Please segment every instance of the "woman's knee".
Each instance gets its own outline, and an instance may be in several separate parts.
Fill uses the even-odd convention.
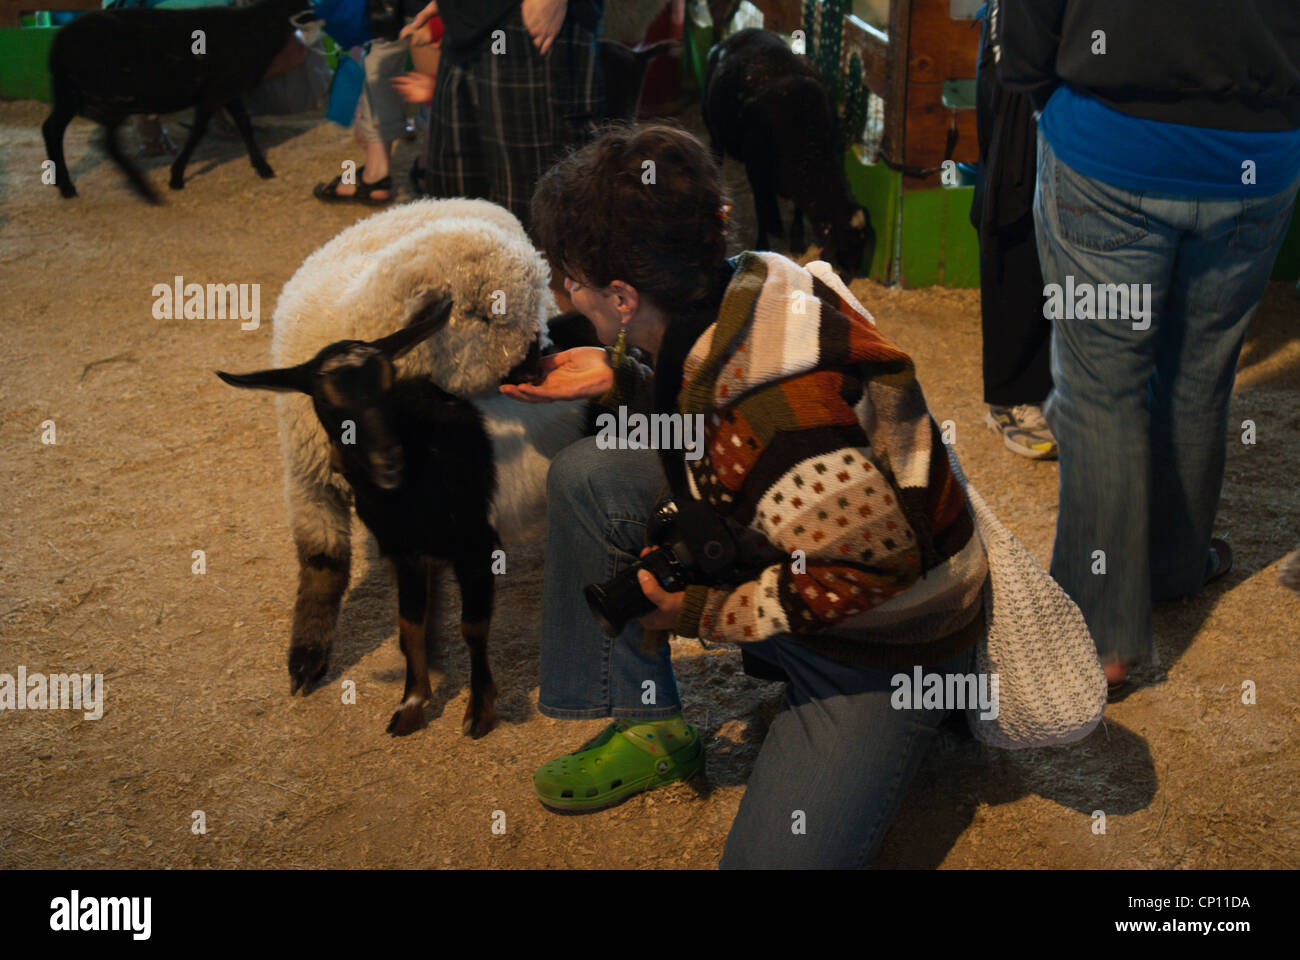
[[[547,491],[548,505],[563,502],[573,502],[583,498],[584,493],[590,493],[589,478],[599,468],[600,452],[596,445],[596,437],[584,437],[561,450],[552,460],[547,472]]]

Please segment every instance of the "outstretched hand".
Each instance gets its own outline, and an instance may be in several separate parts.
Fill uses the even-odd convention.
[[[613,385],[614,372],[609,364],[606,352],[600,347],[579,347],[542,358],[542,368],[544,378],[540,384],[504,384],[499,387],[501,393],[524,402],[539,403],[563,400],[594,399],[607,393]]]

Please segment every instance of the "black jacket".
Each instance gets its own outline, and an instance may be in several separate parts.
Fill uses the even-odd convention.
[[[1061,81],[1127,114],[1152,120],[1223,129],[1273,131],[1300,128],[1300,0],[1002,0],[998,70],[1002,83],[1010,90],[1024,92],[1040,111]],[[1097,31],[1104,32],[1105,54],[1092,52],[1101,39]]]

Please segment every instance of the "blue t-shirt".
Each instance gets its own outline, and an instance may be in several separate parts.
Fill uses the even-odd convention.
[[[1193,196],[1220,197],[1269,196],[1287,189],[1300,175],[1300,128],[1286,131],[1249,131],[1216,129],[1144,119],[1126,114],[1062,83],[1053,93],[1039,118],[1039,127],[1059,159],[1082,174],[1125,189]],[[1242,182],[1252,174],[1255,183]]]

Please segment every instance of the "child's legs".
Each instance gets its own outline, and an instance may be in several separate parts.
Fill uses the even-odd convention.
[[[407,55],[407,42],[402,40],[394,41],[372,40],[364,58],[365,86],[358,104],[355,120],[355,134],[358,141],[367,144],[383,144],[386,150],[404,133],[406,119],[404,102],[390,82],[403,73]]]
[[[893,675],[913,671],[856,667],[812,651],[790,636],[779,636],[750,647],[755,654],[778,665],[789,676],[785,705],[768,730],[724,849],[721,868],[848,868],[870,866],[920,763],[949,710],[899,710],[891,705]],[[972,669],[973,651],[968,651],[924,673],[966,673]]]
[[[538,708],[543,715],[560,718],[624,717],[654,719],[672,715],[681,709],[666,643],[653,653],[641,652],[642,628],[633,620],[617,639],[606,636],[586,605],[582,590],[590,583],[603,583],[636,560],[644,545],[645,525],[665,480],[655,451],[600,450],[593,436],[570,445],[553,460],[548,476],[548,523],[542,620],[541,682]]]

